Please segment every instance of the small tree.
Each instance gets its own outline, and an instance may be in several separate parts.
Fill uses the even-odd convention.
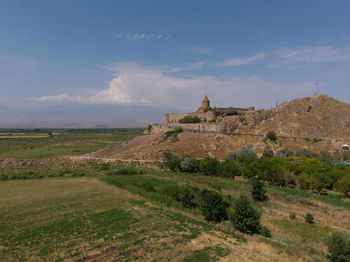
[[[314,224],[315,222],[314,223],[314,218],[312,214],[308,212],[305,216],[304,219],[305,217],[305,222],[309,224]]]
[[[246,233],[252,234],[260,232],[261,228],[261,225],[260,220],[261,216],[259,212],[250,204],[246,196],[241,195],[239,199],[236,203],[234,208],[234,212],[231,218],[233,225],[240,231]]]
[[[222,177],[228,177],[233,178],[236,176],[240,176],[241,174],[241,170],[239,166],[236,162],[227,159],[224,161],[219,163],[218,170],[218,175]]]
[[[183,206],[184,207],[190,209],[199,207],[195,201],[195,196],[191,190],[189,188],[185,187],[182,190],[182,191],[179,198]]]
[[[343,193],[348,196],[350,195],[350,175],[344,175],[335,185],[336,190],[339,192]]]
[[[200,208],[204,217],[207,221],[214,221],[218,223],[222,221],[223,220],[227,219],[227,209],[229,205],[221,196],[221,195],[214,191],[210,191],[205,189],[201,192],[201,204]]]
[[[293,156],[294,154],[292,151],[287,148],[285,148],[281,150],[276,154],[276,157],[280,157],[280,158]]]
[[[277,141],[277,136],[275,132],[273,131],[269,131],[266,136],[269,140],[274,142]]]
[[[329,253],[328,258],[333,262],[349,262],[350,260],[350,241],[346,238],[344,234],[340,232],[334,232],[330,238],[328,239],[327,244]]]
[[[167,166],[170,170],[175,171],[179,169],[180,167],[181,159],[176,155],[169,152],[165,152],[163,155],[165,162],[166,168]]]
[[[252,187],[251,191],[253,199],[257,201],[264,201],[268,199],[266,195],[266,189],[264,187],[264,183],[257,179],[253,179],[251,185],[252,183]]]
[[[200,164],[200,171],[204,173],[203,174],[211,176],[216,176],[217,174],[218,167],[219,165],[219,161],[214,158],[208,157],[207,157],[203,159]]]

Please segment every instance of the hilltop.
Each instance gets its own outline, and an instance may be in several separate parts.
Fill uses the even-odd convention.
[[[236,115],[225,117],[221,124],[229,127],[231,133],[205,133],[194,130],[185,132],[168,137],[166,132],[172,132],[170,126],[153,126],[149,135],[139,137],[116,148],[111,148],[95,153],[93,156],[120,159],[156,160],[162,158],[164,152],[172,152],[181,156],[187,154],[193,157],[202,158],[208,156],[224,159],[228,153],[246,148],[252,149],[260,155],[268,145],[275,153],[284,148],[288,148],[295,152],[299,150],[308,149],[314,152],[331,151],[338,148],[344,142],[350,142],[350,105],[324,95],[314,95],[314,96],[292,100],[272,109],[248,111]],[[263,138],[269,131],[274,131],[278,136],[278,141],[274,143]],[[181,125],[186,131],[186,124],[176,124],[171,125]],[[201,124],[209,127],[212,123]]]
[[[258,134],[264,134],[270,130],[275,131],[278,135],[289,136],[331,139],[350,139],[350,104],[345,103],[325,95],[314,95],[314,96],[297,99],[284,103],[277,107],[269,110],[259,110],[246,115],[245,125],[237,129],[237,131],[246,132],[250,132]]]

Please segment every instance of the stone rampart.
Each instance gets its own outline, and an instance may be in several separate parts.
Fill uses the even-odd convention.
[[[169,123],[165,125],[165,126],[172,129],[177,126],[181,126],[185,131],[195,131],[207,133],[223,133],[224,131],[224,126],[220,124],[208,124],[204,123],[188,124],[173,123]]]

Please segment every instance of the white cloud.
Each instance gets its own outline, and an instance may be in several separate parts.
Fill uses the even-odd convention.
[[[223,105],[227,106],[231,105],[235,106],[254,105],[265,107],[273,105],[276,101],[289,96],[294,98],[296,93],[301,96],[312,94],[314,81],[288,84],[284,83],[274,83],[255,76],[246,78],[220,78],[209,75],[203,76],[195,76],[187,78],[171,76],[168,72],[161,69],[144,67],[135,63],[115,63],[111,69],[117,74],[109,83],[107,88],[102,90],[91,96],[86,97],[76,96],[71,96],[64,94],[53,96],[44,96],[37,99],[36,101],[58,103],[58,102],[67,103],[112,104],[143,105],[170,106],[176,107],[186,110],[193,110],[198,106],[203,95],[206,94],[212,98],[213,105],[219,106]]]
[[[261,60],[267,57],[267,54],[257,54],[252,56],[241,58],[235,58],[229,59],[225,61],[217,63],[217,67],[223,67],[236,66],[247,65],[259,60]]]
[[[170,34],[154,34],[140,33],[126,32],[128,33],[122,32],[121,32],[113,34],[117,37],[126,40],[168,40],[172,38],[172,35]]]
[[[350,49],[346,49],[335,48],[331,46],[317,46],[311,47],[286,48],[282,48],[272,53],[273,58],[278,61],[269,64],[268,67],[271,68],[277,67],[285,65],[298,65],[315,63],[338,62],[343,62],[350,61]]]

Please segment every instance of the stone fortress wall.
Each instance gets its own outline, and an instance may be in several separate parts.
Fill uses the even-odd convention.
[[[235,111],[241,114],[245,114],[247,113],[254,112],[255,108],[254,107],[242,108],[232,108],[234,107],[226,108],[211,108],[209,100],[206,95],[202,101],[202,106],[198,108],[197,112],[175,114],[173,113],[165,113],[163,116],[163,128],[173,128],[176,126],[181,126],[184,130],[188,130],[202,132],[227,133],[232,132],[232,131],[228,124],[228,121],[224,121],[227,119],[230,123],[232,120],[232,118],[219,113],[224,111],[227,109]],[[178,122],[186,116],[197,117],[202,120],[200,123],[186,124],[180,123]],[[237,116],[232,117],[237,119]],[[157,127],[157,129],[162,127]]]

